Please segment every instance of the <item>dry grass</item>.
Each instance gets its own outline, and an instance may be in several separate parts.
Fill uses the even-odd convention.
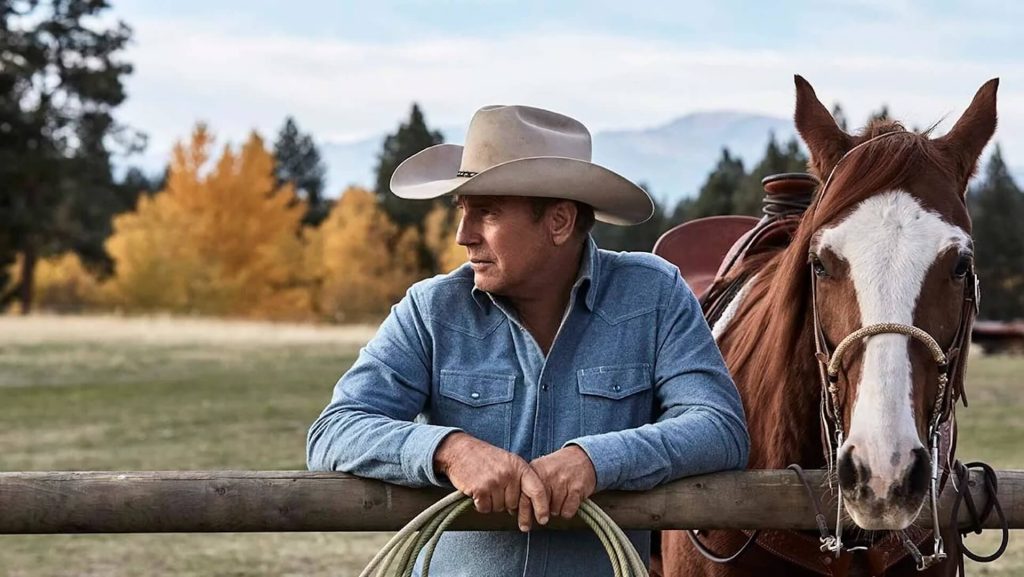
[[[0,317],[0,470],[303,469],[306,428],[329,399],[333,384],[354,360],[358,347],[374,333],[373,327],[322,327],[168,318],[124,319],[113,317]],[[0,577],[159,575],[189,576],[356,575],[388,536],[383,534],[224,534],[0,536]],[[998,468],[1024,468],[1024,358],[979,357],[972,361],[968,385],[971,407],[958,413],[961,427],[958,455],[965,460],[986,460]],[[1024,574],[1024,536],[1016,534],[1007,555],[994,565],[968,565],[968,574],[1001,577]],[[996,545],[994,533],[969,541],[984,553]]]
[[[26,317],[0,314],[0,344],[38,344],[68,342],[119,343],[127,342],[156,345],[272,345],[331,344],[341,346],[360,346],[374,336],[376,325],[338,326],[247,321],[227,321],[215,319],[161,316],[144,317],[35,315]]]

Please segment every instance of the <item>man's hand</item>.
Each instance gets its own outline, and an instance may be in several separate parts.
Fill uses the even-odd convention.
[[[572,518],[579,509],[581,503],[592,495],[596,487],[596,472],[590,459],[580,446],[570,445],[553,453],[534,460],[530,465],[540,478],[550,496],[550,510],[552,515],[558,515],[567,519]],[[521,530],[525,519],[527,524],[533,522],[529,511],[531,500],[522,499],[519,505],[519,522]],[[547,520],[541,520],[538,515],[538,521],[544,524]],[[531,503],[536,507],[536,499]]]
[[[498,448],[465,433],[457,432],[446,437],[438,447],[434,457],[435,468],[449,478],[455,488],[473,499],[476,510],[483,513],[510,511],[522,506],[523,501],[537,511],[537,519],[544,525],[548,519],[550,498],[541,480],[527,462],[517,455]],[[520,528],[525,531],[529,528],[528,524],[524,527],[520,513]]]

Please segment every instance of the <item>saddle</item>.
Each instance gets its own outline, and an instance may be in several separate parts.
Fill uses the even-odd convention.
[[[652,251],[677,266],[686,281],[700,301],[709,325],[712,326],[747,279],[729,275],[739,264],[752,257],[784,248],[790,244],[796,229],[819,183],[813,175],[802,173],[785,173],[768,176],[761,181],[765,191],[762,210],[763,216],[759,219],[749,216],[715,216],[698,219],[681,224],[663,234]]]

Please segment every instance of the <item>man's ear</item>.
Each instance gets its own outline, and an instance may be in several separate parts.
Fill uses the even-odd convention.
[[[570,240],[574,234],[576,220],[578,217],[577,205],[573,202],[568,200],[561,200],[548,207],[546,219],[551,240],[555,246],[561,246]]]

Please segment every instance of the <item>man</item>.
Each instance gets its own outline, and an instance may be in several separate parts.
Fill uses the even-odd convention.
[[[675,267],[650,254],[615,253],[598,250],[588,233],[595,219],[621,225],[644,222],[654,210],[648,194],[617,174],[591,163],[591,135],[581,123],[560,114],[523,106],[495,106],[482,108],[472,119],[464,146],[444,144],[428,148],[399,165],[391,181],[392,191],[401,198],[424,199],[454,194],[462,213],[456,241],[466,247],[469,262],[451,273],[415,284],[393,310],[351,369],[336,384],[332,401],[310,429],[307,450],[310,470],[337,470],[409,486],[451,485],[471,497],[480,513],[513,511],[523,532],[450,532],[441,539],[430,573],[437,576],[611,576],[611,566],[597,537],[586,532],[530,531],[553,516],[573,517],[583,499],[605,489],[643,490],[683,476],[745,467],[749,444],[740,400],[696,301]],[[629,534],[642,555],[649,555],[649,531]]]

